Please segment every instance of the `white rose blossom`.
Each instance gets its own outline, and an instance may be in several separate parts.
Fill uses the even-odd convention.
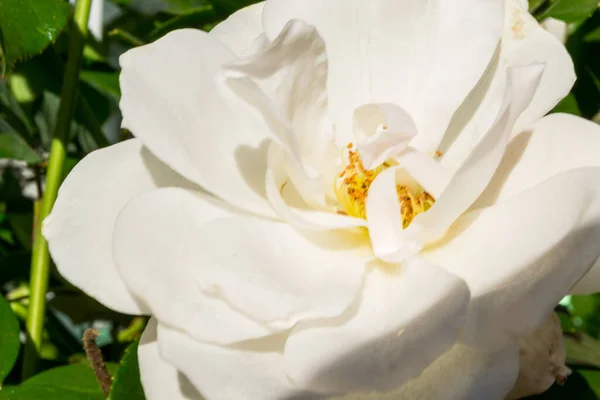
[[[568,93],[575,79],[572,62],[562,44],[529,16],[525,0],[271,0],[242,9],[208,33],[189,29],[172,32],[154,43],[131,50],[120,58],[123,124],[136,138],[92,153],[79,163],[63,184],[52,213],[44,223],[44,233],[60,272],[83,291],[117,312],[152,316],[139,347],[140,376],[148,399],[314,399],[318,398],[457,399],[502,399],[511,391],[519,372],[519,339],[534,333],[565,294],[597,292],[600,288],[600,267],[591,268],[600,255],[600,128],[591,122],[566,114],[545,115]]]

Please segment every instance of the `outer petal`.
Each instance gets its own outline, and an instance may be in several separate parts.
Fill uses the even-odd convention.
[[[415,121],[422,138],[414,138],[424,147],[433,147],[434,151],[453,114],[470,90],[474,87],[492,56],[502,33],[503,0],[476,1],[462,0],[449,2],[433,0],[416,2],[409,0],[398,1],[390,0],[313,0],[300,2],[293,0],[269,0],[265,6],[263,19],[265,31],[273,39],[290,19],[299,19],[315,26],[326,42],[330,67],[328,82],[332,117],[338,130],[351,132],[353,110],[362,104],[375,103],[393,103],[408,111]]]
[[[120,58],[122,72],[120,81],[123,94],[120,105],[124,117],[123,126],[129,129],[158,157],[178,172],[231,204],[263,214],[273,215],[264,196],[264,180],[266,164],[266,147],[270,133],[250,128],[239,114],[233,111],[219,94],[216,82],[216,77],[221,67],[235,58],[234,54],[223,44],[199,30],[184,29],[172,32],[152,44],[130,50]]]
[[[262,14],[264,2],[260,2],[241,9],[231,15],[224,21],[215,26],[208,34],[216,38],[227,46],[232,51],[237,55],[240,56],[250,49],[253,43],[262,33]]]
[[[485,75],[454,117],[440,146],[440,151],[444,154],[442,161],[445,166],[458,167],[470,153],[482,134],[493,124],[495,111],[501,107],[503,91],[506,86],[506,69],[514,66],[540,63],[545,65],[544,72],[534,98],[513,130],[513,134],[520,132],[521,128],[545,115],[563,98],[568,94],[575,80],[573,61],[562,43],[541,27],[527,11],[528,3],[518,0],[507,0],[506,5],[505,27],[501,48]]]
[[[593,122],[568,114],[552,114],[540,120],[513,138],[509,144],[505,154],[493,178],[488,187],[473,206],[474,209],[490,206],[498,202],[509,200],[524,191],[562,172],[583,167],[600,166],[600,126]]]
[[[399,387],[406,381],[420,374],[425,367],[453,345],[463,324],[469,300],[469,292],[464,282],[441,269],[419,259],[414,259],[401,266],[376,264],[367,277],[362,294],[345,314],[334,320],[301,322],[292,332],[286,344],[284,355],[286,370],[290,379],[300,386],[345,393],[377,390],[384,391]]]
[[[202,293],[195,279],[196,269],[204,267],[200,259],[193,257],[195,249],[203,246],[196,231],[201,231],[207,222],[214,219],[228,217],[235,214],[218,200],[200,193],[178,189],[161,189],[142,195],[129,202],[120,215],[116,223],[113,244],[114,257],[122,276],[130,289],[161,323],[181,329],[198,340],[222,343],[229,343],[259,337],[270,334],[269,330],[232,309],[216,296],[208,296]]]
[[[424,257],[434,263],[438,263],[466,281],[472,293],[469,319],[462,336],[464,341],[471,343],[486,343],[501,344],[516,337],[527,335],[539,326],[557,303],[588,270],[600,255],[600,249],[597,244],[600,239],[600,167],[591,167],[573,170],[559,174],[507,201],[499,203],[491,207],[470,212],[460,217],[448,233],[445,240],[424,253]]]
[[[387,393],[377,393],[361,396],[353,395],[333,400],[437,400],[441,399],[448,400],[502,400],[511,389],[517,376],[519,368],[519,354],[518,345],[512,343],[506,347],[496,351],[457,344],[434,362],[417,378],[409,382],[398,390]]]
[[[503,160],[492,181],[487,189],[473,206],[473,208],[485,207],[511,198],[544,180],[562,172],[575,168],[591,166],[600,166],[600,127],[595,123],[567,114],[553,114],[544,118],[525,131],[516,136],[509,145]],[[600,262],[598,262],[582,280],[571,291],[578,294],[594,293],[600,291]]]
[[[236,348],[226,348],[202,343],[193,340],[188,336],[166,326],[158,325],[158,340],[161,356],[185,374],[194,385],[207,399],[214,400],[248,399],[248,400],[317,399],[321,398],[317,393],[309,393],[295,387],[286,377],[284,373],[282,356],[280,350],[285,336],[268,338],[255,342],[251,342]]]
[[[195,187],[191,183],[178,175],[143,148],[138,140],[130,140],[92,153],[82,160],[69,175],[60,188],[57,200],[50,216],[44,221],[43,233],[49,243],[50,251],[60,273],[72,283],[108,307],[127,314],[144,313],[148,311],[126,287],[118,273],[113,261],[112,242],[114,224],[118,214],[128,201],[139,194],[160,187],[168,186]]]
[[[157,322],[155,318],[151,318],[142,335],[138,349],[138,359],[140,372],[140,376],[146,399],[149,400],[205,400],[187,378],[177,371],[177,369],[169,364],[160,356],[157,339]]]
[[[286,329],[302,318],[331,317],[342,313],[353,300],[360,288],[368,259],[354,253],[357,242],[333,233],[303,237],[286,224],[242,216],[235,217],[218,204],[194,193],[172,189],[152,192],[129,203],[117,222],[114,244],[115,256],[124,277],[133,292],[146,302],[161,322],[185,331],[196,339],[224,343],[262,336],[270,332],[262,325],[244,317],[241,313],[268,324],[275,329]],[[231,308],[217,299],[225,299]]]

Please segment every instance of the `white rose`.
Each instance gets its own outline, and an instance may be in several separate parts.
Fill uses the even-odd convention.
[[[511,390],[519,371],[519,338],[533,333],[557,303],[588,271],[600,254],[600,127],[571,115],[544,116],[570,89],[575,79],[572,63],[563,46],[526,12],[526,1],[480,0],[271,0],[239,11],[208,34],[195,30],[180,30],[121,56],[124,124],[137,138],[93,153],[80,162],[61,187],[57,203],[44,228],[54,260],[64,277],[107,306],[124,313],[153,315],[138,351],[142,380],[148,399],[245,399],[265,400],[333,397],[411,399],[501,399]],[[583,278],[578,290],[599,290],[600,279]]]

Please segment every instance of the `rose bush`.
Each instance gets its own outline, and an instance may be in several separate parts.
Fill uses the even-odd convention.
[[[591,268],[600,254],[600,127],[572,115],[546,115],[569,91],[576,77],[565,47],[528,14],[523,0],[401,0],[270,0],[239,11],[208,33],[195,30],[178,30],[147,46],[136,48],[120,57],[123,124],[136,138],[95,152],[79,163],[63,184],[52,214],[44,221],[44,234],[59,270],[68,280],[107,306],[122,313],[152,315],[138,351],[142,382],[148,399],[249,399],[346,398],[501,399],[511,391],[519,372],[519,338],[532,334],[547,318],[558,301],[570,291],[589,293],[600,289],[599,268]]]

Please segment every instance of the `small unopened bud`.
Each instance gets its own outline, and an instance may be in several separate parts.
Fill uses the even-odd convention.
[[[565,365],[565,349],[560,322],[556,314],[552,313],[548,319],[533,334],[519,339],[520,351],[520,369],[518,379],[507,399],[516,399],[545,392],[553,383],[563,384],[572,371]]]

